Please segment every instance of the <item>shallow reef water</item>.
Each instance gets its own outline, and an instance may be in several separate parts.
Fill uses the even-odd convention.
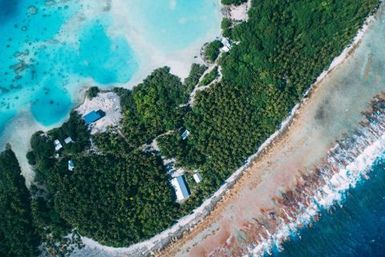
[[[1,55],[0,70],[0,136],[6,125],[21,112],[31,112],[38,123],[44,126],[56,125],[67,116],[75,101],[74,97],[81,98],[78,94],[80,88],[92,85],[104,87],[119,86],[129,82],[140,69],[143,62],[136,54],[146,50],[141,49],[139,44],[132,44],[127,28],[142,36],[141,40],[151,42],[164,51],[184,50],[195,41],[213,32],[212,28],[219,28],[220,19],[209,19],[216,16],[219,11],[215,0],[184,1],[186,0],[174,1],[164,0],[158,1],[118,0],[82,1],[68,0],[64,1],[54,0],[0,0],[0,51]],[[121,15],[128,18],[121,20],[111,9],[122,9]]]
[[[0,29],[0,48],[2,60],[0,64],[1,75],[0,80],[0,128],[4,126],[8,120],[18,113],[22,109],[30,109],[38,122],[44,125],[51,125],[59,121],[67,115],[72,105],[71,95],[69,87],[75,84],[79,84],[86,79],[91,79],[102,85],[127,81],[137,69],[137,65],[133,51],[125,40],[121,37],[111,37],[107,35],[108,17],[85,18],[76,24],[79,33],[73,34],[71,26],[65,27],[67,22],[80,19],[79,14],[83,7],[76,1],[47,1],[37,0],[33,1],[23,0],[21,1],[1,1],[2,12],[0,16],[2,25]]]

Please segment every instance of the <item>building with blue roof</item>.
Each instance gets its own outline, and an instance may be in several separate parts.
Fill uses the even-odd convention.
[[[179,176],[172,179],[171,182],[172,186],[174,187],[177,199],[177,201],[182,201],[186,199],[190,196],[190,192],[189,191],[183,175],[181,176]]]
[[[105,116],[105,112],[101,111],[103,110],[99,110],[97,111],[93,111],[89,113],[84,116],[83,115],[83,119],[87,125],[89,125],[99,120]]]

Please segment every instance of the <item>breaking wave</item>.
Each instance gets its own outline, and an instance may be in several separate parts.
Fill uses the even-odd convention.
[[[282,250],[282,243],[294,235],[299,235],[299,230],[305,226],[317,221],[321,212],[326,209],[330,208],[336,204],[341,204],[344,199],[345,194],[350,188],[354,188],[362,179],[367,179],[372,166],[376,160],[385,150],[385,100],[381,97],[377,97],[372,103],[370,111],[364,113],[365,119],[360,123],[360,127],[355,130],[351,135],[340,141],[328,152],[324,161],[311,172],[302,175],[297,181],[296,187],[292,190],[287,191],[282,193],[280,197],[273,199],[280,210],[279,212],[269,211],[265,218],[254,219],[255,223],[249,225],[247,233],[254,237],[248,248],[249,255],[254,256],[262,256],[266,254],[272,255],[272,249],[277,249]]]

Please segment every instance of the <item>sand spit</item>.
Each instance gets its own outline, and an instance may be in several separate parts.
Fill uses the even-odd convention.
[[[22,173],[26,181],[27,188],[29,187],[34,179],[35,174],[28,162],[26,157],[26,153],[30,150],[30,140],[33,134],[37,131],[45,129],[44,127],[37,124],[31,116],[33,116],[30,113],[25,111],[19,118],[15,119],[8,125],[3,133],[3,135],[0,139],[0,146],[4,146],[8,143],[11,144],[13,150],[18,158]]]

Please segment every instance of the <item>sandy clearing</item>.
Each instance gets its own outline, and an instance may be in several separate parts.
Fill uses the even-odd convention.
[[[95,111],[102,110],[106,115],[101,119],[92,124],[91,129],[91,134],[101,133],[106,131],[110,127],[116,126],[118,123],[119,125],[122,118],[122,111],[120,103],[120,97],[116,93],[112,92],[101,92],[95,97],[91,99],[87,98],[84,101],[76,110],[79,114],[83,116],[90,112]]]

